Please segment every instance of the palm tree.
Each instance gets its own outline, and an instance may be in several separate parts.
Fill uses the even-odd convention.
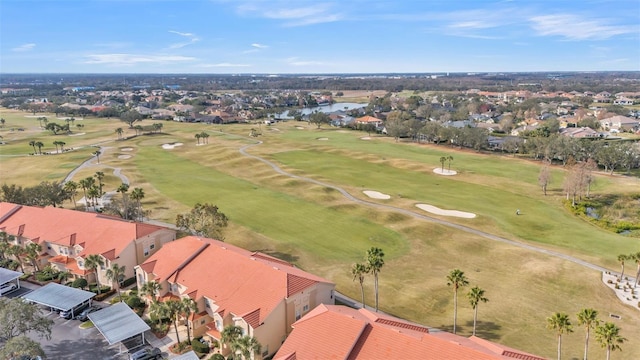
[[[130,194],[131,199],[136,201],[136,203],[138,211],[138,215],[142,216],[141,201],[145,196],[144,190],[141,188],[134,188],[132,191],[131,196]]]
[[[101,197],[104,193],[103,192],[103,180],[105,176],[104,172],[100,171],[97,171],[94,175],[94,177],[98,180],[100,195]]]
[[[37,260],[40,255],[42,251],[42,246],[36,243],[30,243],[25,247],[24,251],[24,255],[26,259],[30,261],[36,272],[40,270],[38,264]]]
[[[441,168],[443,172],[444,170],[444,165],[447,160],[447,157],[443,156],[441,158],[440,156]]]
[[[99,156],[101,155],[101,151],[99,150],[97,150],[93,152],[92,155],[96,156],[98,164],[100,164],[100,160]]]
[[[169,317],[168,308],[166,304],[167,303],[155,301],[153,302],[152,302],[149,309],[150,315],[151,316],[155,317],[159,324],[163,319],[167,319]]]
[[[56,152],[57,154],[58,150],[59,141],[54,141],[53,143],[56,148]]]
[[[57,142],[59,143],[61,152],[64,152],[64,145],[66,145],[66,142],[62,141]]]
[[[448,170],[450,170],[450,165],[452,160],[453,162],[453,157],[449,155],[448,157],[447,155],[448,166]]]
[[[208,145],[208,139],[210,136],[209,134],[203,131],[204,132],[200,133],[201,138],[203,138],[206,144],[207,143]]]
[[[458,289],[468,285],[468,280],[464,274],[464,272],[458,269],[453,269],[447,276],[447,286],[453,286],[454,292],[454,316],[453,333],[456,334],[457,314],[457,297]]]
[[[224,328],[221,333],[221,337],[220,341],[222,346],[229,346],[233,343],[239,338],[243,336],[242,328],[238,326],[233,325],[229,325]]]
[[[369,273],[369,270],[366,264],[358,263],[352,265],[351,272],[352,276],[353,274],[353,278],[354,282],[357,278],[358,280],[361,288],[362,304],[363,308],[366,308],[365,302],[364,283],[365,275]]]
[[[35,140],[31,140],[29,143],[29,145],[33,147],[34,151],[34,154],[38,153],[37,152],[36,147],[35,143],[36,145],[36,141]]]
[[[74,204],[74,210],[77,206],[75,197],[77,193],[78,184],[76,182],[72,181],[67,181],[64,185],[63,190],[68,193],[70,197]]]
[[[195,134],[195,138],[197,139],[197,143],[199,146],[200,142],[201,135],[200,133],[196,133],[198,134]]]
[[[589,339],[590,333],[590,329],[595,328],[599,324],[599,320],[597,319],[598,313],[596,310],[589,308],[583,308],[577,315],[578,321],[578,325],[582,325],[586,328],[586,333],[584,353],[584,360],[587,360]]]
[[[167,308],[166,310],[168,316],[171,320],[173,324],[176,335],[177,343],[180,344],[180,340],[177,325],[179,316],[182,312],[182,305],[181,301],[172,299],[165,302],[164,303]]]
[[[120,127],[115,130],[116,134],[117,132],[118,138],[119,139],[123,138],[122,137],[123,131],[124,130]]]
[[[609,360],[611,352],[617,350],[621,350],[620,345],[624,343],[627,339],[619,335],[620,329],[613,323],[608,322],[602,325],[598,325],[595,329],[596,339],[600,344],[602,348],[606,348],[606,359]]]
[[[374,277],[375,306],[375,311],[378,312],[378,296],[379,292],[378,281],[378,275],[381,269],[384,265],[384,254],[382,249],[374,247],[367,250],[366,264],[367,268],[371,271]]]
[[[187,329],[187,333],[188,343],[191,344],[190,329],[190,324],[189,319],[191,315],[197,313],[198,310],[196,302],[192,298],[186,297],[188,298],[182,298],[182,314],[185,319],[185,324]]]
[[[124,211],[125,217],[128,212],[128,197],[127,193],[129,189],[129,184],[124,183],[120,183],[122,184],[117,188],[116,192],[117,192],[122,194]]]
[[[79,183],[80,186],[83,190],[85,201],[85,208],[86,208],[88,203],[87,190],[91,188],[94,184],[95,182],[93,178],[92,177],[88,177],[80,180]]]
[[[153,126],[154,131],[159,132],[161,132],[162,127],[163,129],[163,124],[161,123],[155,123],[151,126]]]
[[[622,254],[618,255],[617,259],[620,263],[621,267],[621,270],[620,281],[624,280],[623,279],[625,268],[625,260],[630,260],[629,256],[625,254]]]
[[[37,141],[36,140],[35,145],[38,149],[39,154],[42,155],[41,149],[44,145],[41,141]]]
[[[632,254],[628,256],[628,259],[632,259],[636,262],[637,266],[636,279],[634,286],[634,288],[637,287],[637,286],[640,281],[640,252],[634,254]]]
[[[161,289],[161,284],[155,281],[149,281],[142,285],[141,290],[142,293],[151,297],[155,303],[157,299],[157,295]]]
[[[261,349],[261,344],[253,337],[247,336],[243,336],[238,338],[233,342],[231,344],[232,355],[234,359],[238,356],[235,355],[241,355],[242,359],[246,360],[251,359],[252,354],[260,353]]]
[[[18,263],[22,273],[24,273],[24,269],[22,261],[22,257],[24,254],[24,249],[19,245],[10,245],[10,246],[7,251],[7,255],[15,257]]]
[[[118,294],[120,302],[122,302],[121,292],[120,291],[120,282],[124,277],[126,266],[120,266],[116,263],[113,263],[111,267],[106,272],[106,276],[109,281],[116,284],[116,287]]]
[[[485,290],[476,286],[470,289],[467,295],[471,305],[474,311],[473,326],[473,330],[472,335],[475,336],[476,334],[477,315],[478,305],[481,302],[487,302],[488,298],[484,297]]]
[[[97,186],[92,186],[92,187],[88,189],[87,193],[92,202],[94,209],[95,210],[98,204],[98,198],[100,198],[101,197],[100,190]]]
[[[557,358],[560,360],[561,358],[561,353],[562,337],[563,333],[569,333],[573,332],[572,326],[567,314],[563,313],[556,312],[552,316],[547,318],[547,328],[555,331],[558,338]]]
[[[96,276],[96,283],[98,290],[98,294],[101,293],[98,268],[102,267],[104,266],[104,262],[103,258],[99,255],[95,254],[90,254],[85,258],[84,267],[91,272],[94,272]]]

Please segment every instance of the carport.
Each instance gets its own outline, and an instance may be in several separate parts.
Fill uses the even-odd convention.
[[[0,285],[2,285],[13,281],[17,279],[17,280],[16,284],[19,289],[20,287],[20,283],[19,279],[23,274],[23,273],[7,269],[0,267]]]
[[[173,358],[171,359],[176,360],[199,360],[199,358],[196,353],[193,350],[188,352]]]
[[[39,304],[60,311],[72,311],[72,316],[76,315],[72,310],[84,303],[90,303],[92,298],[97,295],[95,293],[62,285],[53,282],[22,296],[27,301]]]
[[[144,344],[144,332],[151,329],[126,303],[120,302],[111,306],[89,314],[88,317],[94,325],[107,341],[111,345],[119,343],[121,352],[121,345],[124,340],[140,335],[142,336],[142,341]]]

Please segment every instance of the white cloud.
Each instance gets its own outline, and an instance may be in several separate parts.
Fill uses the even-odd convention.
[[[123,65],[133,65],[141,63],[162,63],[179,62],[196,60],[195,58],[191,57],[172,55],[162,55],[152,54],[148,55],[138,54],[121,54],[115,53],[113,54],[92,54],[84,56],[88,59],[83,63],[90,64],[100,64]]]
[[[247,64],[227,63],[219,63],[215,64],[202,64],[198,66],[206,68],[221,67],[249,67],[252,65]]]
[[[269,47],[270,46],[258,43],[252,43],[251,46],[258,49],[265,49]]]
[[[178,49],[186,46],[191,45],[199,41],[200,40],[195,34],[186,32],[182,32],[171,30],[170,29],[169,33],[177,34],[178,35],[186,38],[189,40],[186,42],[182,42],[173,44],[169,46],[169,49]]]
[[[296,2],[295,5],[287,1],[266,1],[268,2],[258,1],[254,2],[250,1],[244,1],[237,5],[236,9],[241,15],[261,17],[277,20],[284,20],[283,26],[288,27],[304,26],[309,25],[339,21],[345,17],[342,13],[333,10],[335,4],[326,2],[325,3],[313,2],[308,5],[300,6],[300,2]]]
[[[563,37],[569,40],[604,40],[619,35],[637,32],[638,31],[631,26],[608,25],[605,20],[584,18],[571,14],[556,14],[548,15],[536,16],[529,18],[532,27],[540,36],[558,36]]]
[[[17,52],[24,52],[32,50],[36,45],[35,43],[26,43],[28,44],[23,44],[14,48],[12,48],[12,51]]]

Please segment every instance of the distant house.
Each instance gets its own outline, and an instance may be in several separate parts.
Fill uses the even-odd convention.
[[[560,134],[567,137],[574,138],[599,138],[600,134],[596,131],[590,128],[586,127],[580,127],[578,128],[570,127],[568,128],[564,128],[560,129]]]
[[[383,122],[384,121],[380,119],[372,116],[362,116],[364,117],[359,117],[355,119],[356,124],[372,124],[376,126],[377,127],[382,126]]]
[[[95,274],[90,273],[84,265],[87,255],[100,255],[105,265],[98,270],[98,280],[101,284],[112,285],[106,278],[106,271],[113,263],[125,267],[125,278],[133,277],[135,266],[142,263],[165,245],[175,239],[176,231],[159,226],[135,222],[111,216],[52,207],[40,207],[19,205],[2,201],[0,205],[0,230],[15,237],[15,244],[25,247],[32,242],[42,246],[42,251],[37,261],[40,267],[51,265],[61,271],[69,272],[72,278],[84,278],[91,282],[95,281]]]
[[[327,280],[303,271],[286,262],[259,252],[248,251],[220,241],[189,236],[168,244],[142,264],[136,268],[138,289],[151,280],[161,284],[161,299],[191,298],[197,303],[198,313],[187,321],[193,326],[193,336],[203,336],[211,341],[220,341],[223,329],[230,325],[239,326],[245,335],[255,337],[262,346],[262,358],[275,353],[291,330],[290,325],[319,304],[334,304],[333,292],[335,285]],[[225,355],[229,353],[228,347],[220,350]]]
[[[637,119],[619,115],[600,120],[601,127],[606,130],[615,129],[619,131],[636,131],[640,126],[640,120],[638,119]]]
[[[408,322],[391,316],[362,309],[356,310],[345,306],[327,305],[320,305],[293,325],[293,330],[273,359],[279,360],[326,359],[347,359],[351,360],[366,359],[460,359],[487,360],[511,360],[515,359],[532,360],[543,360],[543,358],[473,336],[468,338],[441,331],[431,333],[427,327]]]
[[[625,106],[625,105],[629,106],[634,104],[634,101],[625,97],[620,97],[616,99],[613,102],[614,105],[618,105]]]

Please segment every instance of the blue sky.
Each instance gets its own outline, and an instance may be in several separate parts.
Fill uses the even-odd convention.
[[[357,73],[563,71],[640,70],[640,0],[532,0],[528,1],[434,0],[361,1],[357,0],[325,1],[290,0],[74,0],[1,0],[0,5],[0,72],[5,73],[245,73]]]

